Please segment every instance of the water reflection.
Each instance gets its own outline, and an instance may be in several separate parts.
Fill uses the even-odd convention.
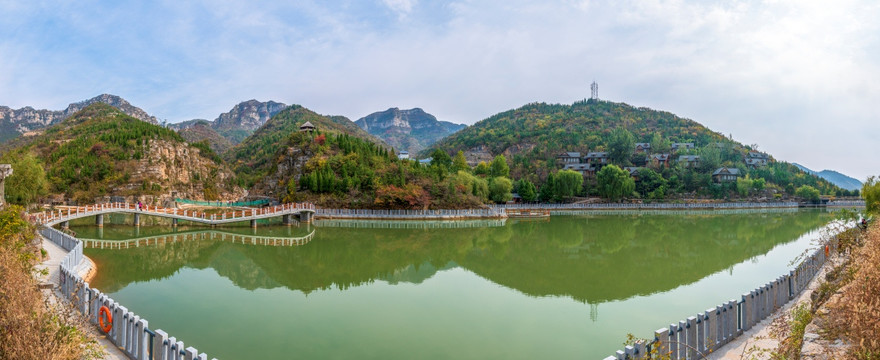
[[[588,215],[552,217],[549,221],[508,220],[503,226],[467,228],[395,228],[334,227],[342,222],[318,224],[318,228],[269,226],[215,230],[182,228],[175,234],[168,234],[168,227],[107,227],[101,236],[122,240],[126,231],[135,234],[126,241],[140,244],[121,249],[88,248],[85,253],[98,263],[99,271],[92,284],[110,294],[131,284],[169,277],[184,267],[201,269],[212,268],[241,288],[252,290],[283,287],[307,293],[322,289],[346,289],[380,280],[390,283],[421,283],[442,271],[460,267],[498,284],[534,297],[565,296],[586,303],[595,304],[665,291],[690,283],[764,253],[781,243],[789,242],[825,223],[829,217],[826,213],[810,211],[736,214],[711,214],[677,215],[650,213],[632,213],[614,216]],[[266,238],[295,238],[286,232],[311,239],[300,246],[275,246],[253,245]],[[98,228],[78,225],[75,229],[84,239],[91,232],[98,236]],[[188,236],[187,240],[158,241],[169,236]],[[239,239],[235,241],[216,241],[223,237]]]

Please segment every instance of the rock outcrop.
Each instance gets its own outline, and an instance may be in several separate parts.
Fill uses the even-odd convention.
[[[378,137],[399,151],[407,151],[412,155],[428,147],[444,137],[465,128],[466,125],[437,120],[437,118],[419,108],[401,110],[397,108],[391,108],[385,111],[374,113],[355,121],[357,125],[371,134]]]
[[[144,152],[145,156],[132,166],[131,178],[122,188],[114,189],[121,193],[129,192],[145,186],[159,185],[163,191],[159,197],[170,199],[176,197],[197,200],[212,198],[227,201],[237,200],[245,196],[247,192],[234,184],[235,175],[225,166],[217,163],[201,155],[200,150],[180,142],[165,140],[150,140],[145,146]]]
[[[285,104],[273,101],[263,102],[255,100],[248,100],[235,105],[230,111],[220,114],[215,120],[211,121],[196,119],[169,125],[169,128],[179,131],[183,135],[183,130],[191,128],[201,124],[206,123],[219,134],[223,136],[233,144],[238,144],[268,121],[272,117],[287,107]]]

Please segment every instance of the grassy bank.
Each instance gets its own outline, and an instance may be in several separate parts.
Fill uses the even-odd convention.
[[[833,321],[828,331],[845,339],[850,346],[847,353],[847,358],[858,359],[880,359],[880,223],[874,221],[864,235],[861,246],[854,247],[850,266],[847,271],[852,279],[839,291],[840,300],[835,302],[834,306],[830,306],[830,316]]]
[[[63,306],[52,306],[39,291],[37,281],[33,276],[36,271],[34,267],[40,260],[40,247],[35,235],[35,228],[24,219],[22,208],[13,206],[0,211],[0,359],[80,359],[93,357],[94,343],[76,326],[82,326],[79,319],[66,313]]]

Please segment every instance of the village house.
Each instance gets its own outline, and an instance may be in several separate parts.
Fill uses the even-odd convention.
[[[581,162],[581,152],[565,152],[556,156],[558,162],[565,164],[577,164]]]
[[[584,177],[591,177],[595,175],[595,168],[591,164],[585,163],[581,163],[577,164],[566,164],[563,168],[563,170],[570,170],[578,172]]]
[[[739,169],[733,168],[722,167],[713,172],[712,177],[713,182],[718,183],[735,182],[740,175]]]
[[[608,163],[607,152],[589,152],[584,159],[585,159],[587,163],[592,164],[595,168],[600,168]]]
[[[682,155],[678,157],[678,162],[686,168],[695,168],[699,166],[701,159],[699,155]]]
[[[649,153],[651,148],[651,144],[649,143],[636,143],[635,146],[635,154]]]
[[[646,157],[646,163],[656,168],[665,167],[669,167],[670,155],[668,154],[653,154]]]
[[[624,167],[624,171],[625,169],[629,174],[636,182],[639,181],[639,168],[637,167]]]
[[[419,160],[418,159],[419,164],[423,166],[430,166],[433,159],[432,157],[431,157],[423,159]]]
[[[400,151],[398,154],[398,159],[404,160],[408,160],[409,159],[409,155],[408,151],[407,151],[403,150],[405,151]]]
[[[309,121],[307,121],[299,127],[299,131],[302,132],[312,132],[316,130],[316,127]]]
[[[769,164],[770,160],[769,155],[760,152],[750,151],[746,156],[745,162],[748,167],[752,168],[756,168],[765,166]]]
[[[671,148],[673,153],[675,153],[680,150],[692,150],[695,148],[694,143],[672,143]]]

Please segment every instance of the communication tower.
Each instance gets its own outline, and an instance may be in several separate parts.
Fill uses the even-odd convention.
[[[591,100],[599,100],[598,95],[598,85],[594,80],[590,86],[591,90]]]

